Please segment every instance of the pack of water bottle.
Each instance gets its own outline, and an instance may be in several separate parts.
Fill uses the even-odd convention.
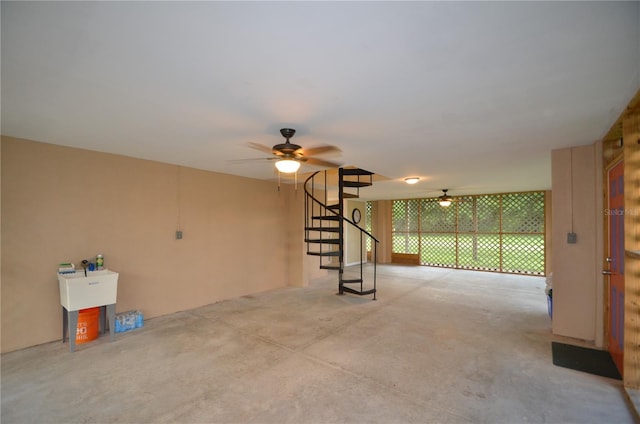
[[[116,314],[115,321],[115,333],[128,331],[137,328],[143,327],[144,321],[142,312],[138,310],[134,310]]]

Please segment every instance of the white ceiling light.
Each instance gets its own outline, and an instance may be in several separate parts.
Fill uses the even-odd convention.
[[[275,165],[279,172],[286,173],[292,173],[296,172],[299,168],[300,167],[300,163],[298,161],[290,159],[283,159],[276,162]]]
[[[418,177],[409,177],[404,179],[404,181],[408,184],[415,184],[421,179]]]
[[[449,199],[445,200],[440,200],[439,202],[440,206],[445,207],[447,207],[451,205],[451,200],[447,200]]]

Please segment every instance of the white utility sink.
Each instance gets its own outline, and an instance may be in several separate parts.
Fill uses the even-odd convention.
[[[101,270],[99,271],[87,271],[87,277],[83,271],[77,271],[73,273],[65,274],[58,274],[61,305],[68,311],[72,311],[106,305],[111,305],[116,303],[117,291],[118,273],[108,270]]]

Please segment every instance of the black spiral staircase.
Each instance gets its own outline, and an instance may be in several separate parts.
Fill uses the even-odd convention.
[[[361,188],[371,186],[373,182],[373,173],[359,168],[338,168],[338,203],[328,205],[327,195],[329,187],[327,173],[336,171],[318,171],[311,175],[305,182],[305,239],[308,255],[320,256],[320,269],[337,270],[339,278],[338,295],[349,293],[359,295],[366,295],[373,294],[373,300],[376,300],[376,282],[377,248],[379,241],[371,234],[351,219],[344,216],[344,200],[348,198],[358,198]],[[359,265],[354,265],[359,270],[359,278],[345,278],[345,233],[350,226],[359,231]],[[372,281],[365,281],[363,271],[366,260],[363,247],[368,237],[371,241],[371,259],[373,266]],[[349,266],[349,275],[353,269]],[[350,238],[349,243],[354,242]]]

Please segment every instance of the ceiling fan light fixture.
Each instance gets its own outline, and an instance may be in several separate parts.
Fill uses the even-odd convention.
[[[420,179],[419,177],[408,177],[403,180],[408,184],[413,185],[411,184],[416,184]]]
[[[452,203],[452,198],[447,194],[448,190],[449,189],[443,189],[443,195],[438,198],[440,206],[445,207],[449,207]]]
[[[278,160],[275,164],[275,165],[279,172],[286,173],[294,173],[300,168],[300,164],[298,161],[290,159],[281,159],[283,160]]]

